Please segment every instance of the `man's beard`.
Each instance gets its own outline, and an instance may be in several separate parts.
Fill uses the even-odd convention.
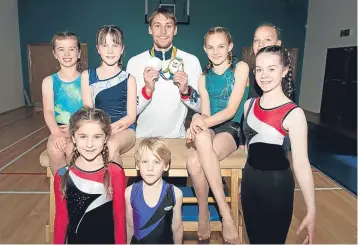
[[[165,49],[165,50],[169,48],[172,44],[171,42],[169,43],[164,45],[158,44],[160,43],[155,43],[158,48],[161,49]]]

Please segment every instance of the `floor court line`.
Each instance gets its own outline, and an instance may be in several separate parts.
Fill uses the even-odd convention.
[[[339,183],[335,180],[333,179],[328,175],[322,171],[316,168],[315,168],[317,172],[318,172],[323,175],[323,176],[329,180],[333,183],[340,187],[341,189],[346,191],[348,193],[356,198],[358,196],[356,195],[347,188],[346,188]]]
[[[0,194],[48,194],[51,192],[47,191],[0,191]]]
[[[30,112],[28,115],[26,111],[25,114],[25,115],[18,118],[17,118],[10,120],[6,120],[6,122],[1,124],[0,122],[0,128],[3,128],[8,126],[14,123],[16,123],[20,122],[25,119],[32,116],[33,114],[34,116],[34,112]],[[1,118],[1,114],[0,116]]]
[[[314,189],[317,191],[322,191],[337,190],[342,190],[342,188],[340,187],[318,187]],[[298,188],[296,189],[294,190],[296,191],[300,191],[302,190]]]
[[[47,127],[46,125],[29,134],[17,141],[6,147],[1,150],[0,149],[0,153],[6,150],[16,144],[27,138],[32,135],[46,127]]]
[[[2,124],[0,122],[0,128],[6,127],[7,126],[13,123],[19,122],[28,117],[33,115],[33,112],[29,113],[31,114],[27,114],[24,116],[22,116],[19,118],[8,121],[7,122]],[[1,114],[0,117],[2,116]]]
[[[41,144],[49,138],[49,136],[45,138],[38,143],[36,144],[32,147],[24,152],[14,159],[7,163],[7,164],[0,168],[0,172],[5,169],[5,168],[9,166],[16,161],[29,152],[35,148],[39,145]]]

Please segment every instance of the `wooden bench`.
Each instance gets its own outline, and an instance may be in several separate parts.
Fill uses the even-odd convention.
[[[221,162],[221,173],[225,180],[230,179],[227,183],[229,187],[229,194],[227,200],[231,205],[234,221],[238,229],[240,241],[242,242],[243,234],[243,220],[239,205],[239,196],[238,189],[240,181],[242,177],[242,170],[246,161],[246,156],[242,149],[238,149],[238,150],[222,161]],[[188,173],[186,168],[187,154],[187,150],[185,144],[185,139],[167,139],[168,144],[172,152],[172,158],[170,168],[168,175],[170,177],[187,177]],[[52,243],[54,228],[55,202],[53,188],[53,178],[49,166],[47,150],[40,155],[40,163],[42,166],[47,168],[47,175],[50,179],[50,208],[49,223],[46,227],[46,241]],[[123,167],[125,170],[125,175],[128,177],[135,177],[139,174],[135,167],[134,153],[141,139],[137,139],[136,145],[128,152],[122,155]],[[184,222],[184,231],[197,231],[198,222]],[[221,231],[221,222],[217,221],[213,221],[211,224],[211,231]],[[197,199],[192,197],[183,197],[183,203],[197,203]],[[213,203],[214,199],[210,197],[209,198],[208,202]]]

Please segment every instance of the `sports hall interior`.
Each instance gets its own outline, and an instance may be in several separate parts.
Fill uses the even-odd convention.
[[[207,57],[203,49],[203,36],[211,26],[223,26],[229,29],[234,41],[234,55],[243,60],[252,44],[255,27],[264,22],[273,23],[281,29],[281,38],[285,47],[295,50],[295,101],[305,112],[308,123],[308,151],[314,177],[317,212],[315,244],[357,244],[357,55],[357,0],[351,0],[215,0],[163,0],[158,2],[172,4],[190,4],[190,12],[184,22],[178,25],[178,32],[174,39],[175,46],[198,57],[203,68],[207,63]],[[49,132],[43,117],[41,99],[41,82],[44,77],[50,75],[51,66],[54,62],[51,51],[51,38],[58,31],[70,31],[76,33],[85,49],[83,67],[96,68],[100,62],[95,46],[96,31],[101,25],[112,24],[119,26],[124,32],[125,51],[123,61],[124,67],[130,58],[152,47],[152,38],[148,33],[145,0],[0,0],[0,48],[1,52],[0,83],[0,243],[46,244],[46,226],[49,220],[50,186],[45,167],[41,166],[39,160],[40,154],[45,151]],[[306,211],[302,194],[296,181],[293,219],[286,242],[291,244],[302,243],[303,235],[296,236],[296,231]],[[184,243],[197,244],[196,231],[184,232]],[[210,243],[223,243],[220,232],[213,232]],[[185,183],[190,187],[192,181],[188,178]],[[187,123],[193,113],[189,110]],[[244,241],[248,241],[244,229]]]

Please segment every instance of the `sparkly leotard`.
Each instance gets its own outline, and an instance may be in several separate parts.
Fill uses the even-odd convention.
[[[56,203],[56,210],[54,230],[54,244],[61,244],[67,243],[72,244],[109,244],[118,243],[122,244],[126,243],[125,223],[125,200],[124,195],[125,187],[125,177],[123,169],[117,164],[111,162],[108,167],[113,198],[109,198],[104,187],[103,180],[105,169],[103,168],[92,172],[82,170],[74,166],[70,167],[66,188],[66,197],[64,198],[60,189],[60,182],[67,169],[66,167],[62,168],[56,173],[54,183],[54,188]]]

